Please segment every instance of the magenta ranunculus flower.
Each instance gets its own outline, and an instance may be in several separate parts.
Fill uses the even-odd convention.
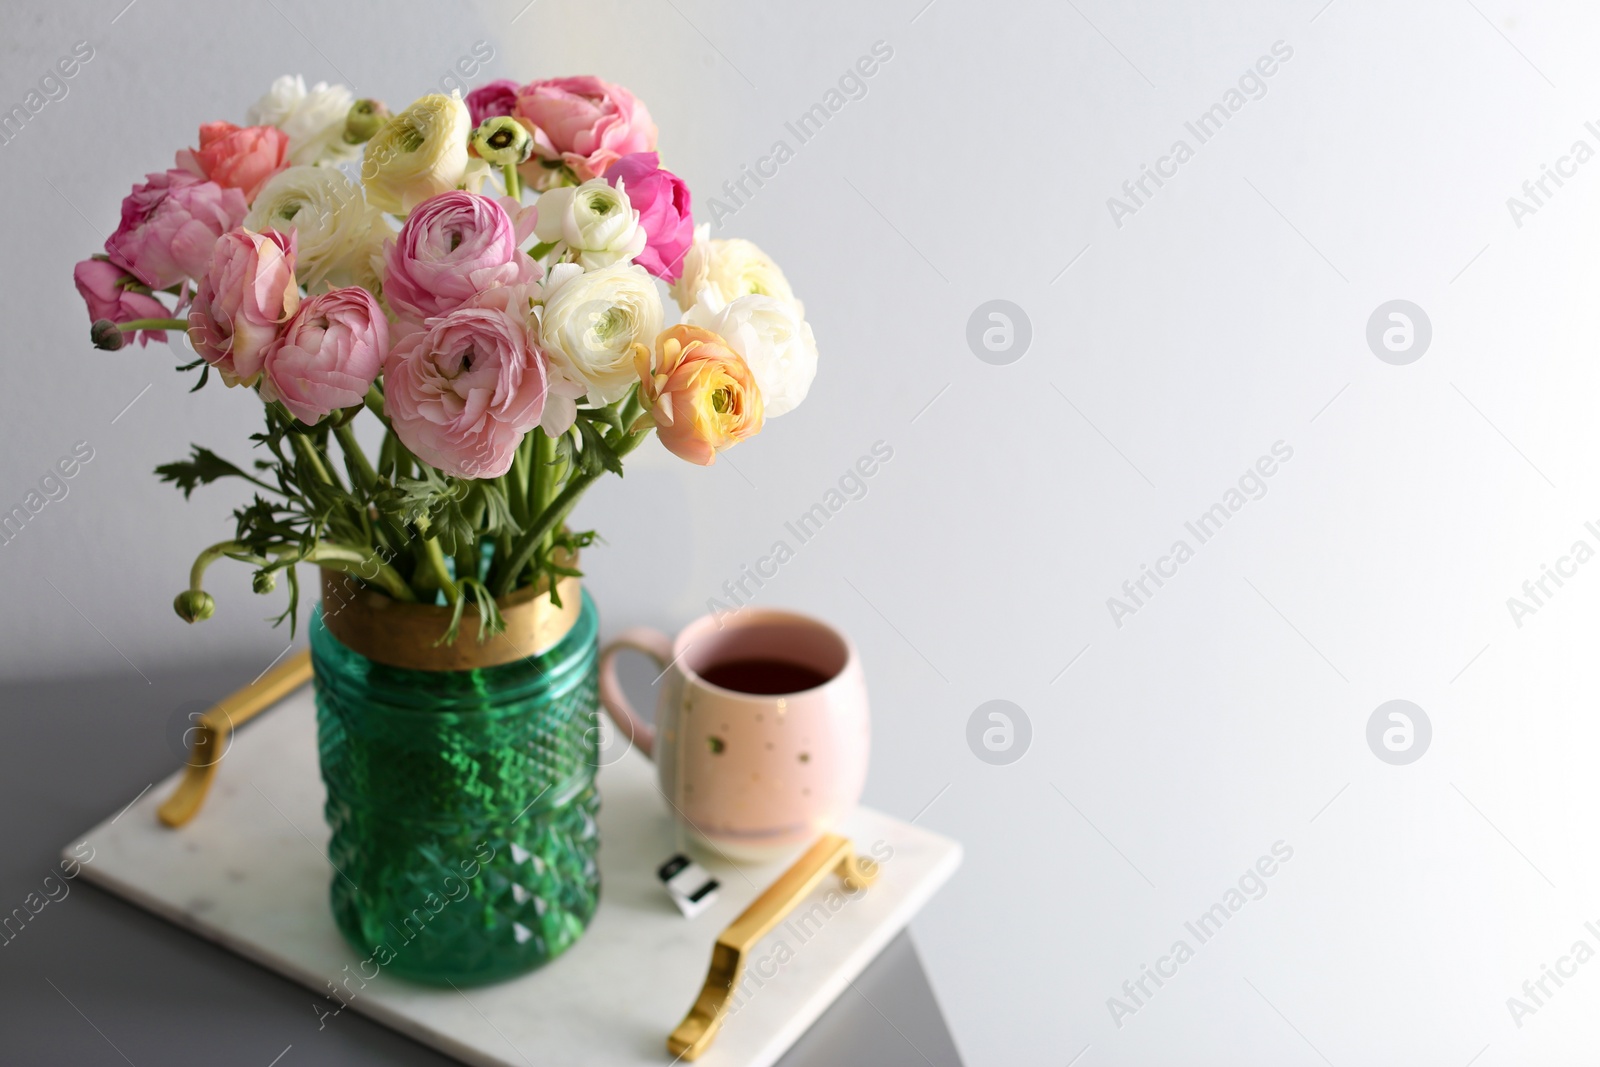
[[[686,184],[674,174],[659,167],[657,154],[652,151],[623,156],[605,171],[604,178],[614,187],[621,183],[631,206],[639,213],[639,222],[647,235],[647,248],[633,260],[651,274],[670,283],[677,281],[682,272],[683,258],[693,242],[694,234],[690,192]]]
[[[101,259],[88,259],[77,264],[73,271],[76,288],[85,301],[91,322],[103,320],[119,323],[151,318],[171,318],[171,313],[162,302],[147,293],[129,290],[128,286],[139,284],[135,278],[116,265]],[[139,342],[146,345],[149,340],[166,341],[166,332],[146,330],[137,334]]]
[[[300,421],[312,425],[336,410],[359,405],[381,371],[389,346],[388,322],[374,297],[362,287],[343,287],[307,298],[263,355],[261,394],[266,401],[278,400]]]
[[[507,79],[500,79],[476,88],[466,95],[465,100],[474,127],[480,125],[486,118],[513,115],[520,87],[517,82]]]
[[[470,303],[422,324],[402,323],[384,366],[385,410],[398,437],[416,456],[446,474],[464,478],[494,478],[509,470],[517,444],[540,419],[548,387],[544,361],[529,335],[520,304],[528,298],[524,287],[500,287],[481,294]]]
[[[146,174],[146,183],[134,187],[122,204],[120,226],[104,245],[112,263],[131,273],[150,289],[163,289],[205,274],[216,239],[241,223],[248,209],[244,196],[238,189],[225,188],[182,169]]]
[[[253,384],[260,373],[264,354],[301,303],[294,269],[296,242],[293,230],[286,236],[274,229],[258,233],[240,228],[225,234],[218,242],[189,314],[188,335],[198,354],[219,371],[227,385]]]
[[[536,263],[517,246],[527,233],[519,233],[512,219],[495,199],[471,192],[453,191],[435,195],[414,208],[397,236],[387,246],[384,297],[399,314],[425,319],[446,313],[488,289],[536,280],[542,272]]]
[[[532,82],[521,88],[513,115],[533,128],[534,156],[522,169],[540,187],[541,160],[560,161],[571,168],[580,183],[602,175],[611,164],[624,155],[654,150],[658,131],[646,107],[626,89],[589,75]]]

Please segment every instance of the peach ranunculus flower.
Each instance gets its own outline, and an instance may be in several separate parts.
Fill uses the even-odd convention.
[[[643,344],[634,344],[633,353],[640,380],[640,399],[656,423],[658,437],[666,448],[679,457],[702,466],[713,464],[716,453],[758,433],[763,425],[763,400],[747,363],[714,332],[680,323],[662,332],[657,338],[655,358]]]
[[[272,229],[259,233],[240,228],[223,235],[216,243],[206,275],[201,281],[188,317],[188,336],[197,353],[219,371],[227,385],[254,384],[260,374],[266,349],[276,341],[282,326],[298,309],[301,297],[295,274],[296,239],[293,231],[286,236]]]
[[[177,166],[226,188],[235,188],[241,191],[247,203],[251,203],[264,184],[287,165],[288,134],[272,126],[239,127],[227,122],[213,122],[201,125],[198,148],[181,150],[177,155]]]

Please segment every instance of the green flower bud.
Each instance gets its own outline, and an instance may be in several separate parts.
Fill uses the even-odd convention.
[[[348,112],[343,140],[350,145],[362,144],[370,140],[390,117],[390,113],[382,102],[372,99],[360,99],[353,104]]]
[[[214,614],[215,604],[212,596],[202,590],[188,589],[178,595],[174,601],[174,609],[181,619],[191,624],[210,618]]]
[[[510,116],[495,116],[486,119],[471,132],[471,142],[479,157],[494,166],[514,166],[525,162],[532,153],[533,143],[527,128]]]
[[[101,319],[94,322],[91,327],[91,340],[95,348],[107,351],[115,351],[121,349],[126,342],[126,338],[116,323],[106,319]]]
[[[276,587],[277,581],[276,572],[263,570],[254,573],[252,579],[252,588],[255,593],[264,595],[273,591]]]

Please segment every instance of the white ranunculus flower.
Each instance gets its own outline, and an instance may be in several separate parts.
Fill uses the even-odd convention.
[[[353,261],[372,233],[378,213],[369,208],[357,183],[336,168],[301,165],[287,168],[270,179],[258,195],[242,225],[254,231],[272,229],[286,233],[292,230],[297,233],[296,273],[300,281],[309,288],[336,271],[354,269]]]
[[[539,316],[539,340],[556,371],[567,379],[584,385],[591,404],[609,404],[623,397],[638,380],[630,348],[635,342],[652,347],[663,326],[663,310],[655,281],[641,266],[618,263],[585,273],[576,263],[554,266],[544,284],[544,304]]]
[[[388,309],[383,300],[383,281],[386,268],[385,245],[396,236],[396,231],[383,214],[368,208],[369,228],[357,243],[353,252],[340,266],[329,274],[327,281],[331,287],[354,285],[367,289]]]
[[[702,299],[687,313],[684,322],[716,333],[746,361],[760,391],[765,415],[772,419],[793,410],[805,399],[817,371],[818,355],[812,331],[796,301],[760,294],[744,295],[719,306],[709,286],[702,290]]]
[[[460,188],[476,192],[487,175],[486,165],[468,155],[468,139],[472,125],[469,112],[457,91],[448,96],[433,94],[419,98],[403,111],[391,117],[366,144],[360,175],[370,204],[381,211],[402,215],[430,196]]]
[[[681,271],[678,280],[669,285],[669,292],[683,313],[689,311],[697,302],[699,291],[706,283],[709,269],[710,253],[709,223],[703,223],[695,226],[692,244],[681,256]]]
[[[647,235],[621,184],[614,188],[603,178],[596,178],[577,186],[560,187],[543,193],[537,201],[538,213],[535,234],[541,242],[561,242],[576,253],[576,262],[587,271],[634,259],[646,247]]]
[[[278,78],[271,87],[247,112],[248,125],[273,125],[288,135],[287,159],[292,164],[338,163],[354,159],[360,154],[360,147],[345,143],[343,135],[349,110],[354,102],[353,92],[347,86],[318,82],[308,90],[301,75],[285,75]]]
[[[719,306],[746,295],[766,295],[799,305],[787,280],[775,262],[755,244],[743,239],[709,239],[709,225],[703,224],[696,228],[694,243],[683,258],[683,270],[678,282],[671,287],[671,293],[681,310],[687,312],[699,301],[704,290],[710,289],[714,304]]]

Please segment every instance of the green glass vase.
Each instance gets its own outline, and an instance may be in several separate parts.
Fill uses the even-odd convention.
[[[426,984],[482,984],[514,977],[554,959],[580,937],[596,910],[599,893],[597,810],[597,612],[585,591],[577,622],[548,652],[497,666],[455,671],[408,670],[378,663],[350,649],[329,631],[318,607],[311,624],[322,776],[327,790],[332,911],[341,933],[366,957],[362,974],[370,979],[372,968]],[[465,625],[460,641],[474,640]]]

